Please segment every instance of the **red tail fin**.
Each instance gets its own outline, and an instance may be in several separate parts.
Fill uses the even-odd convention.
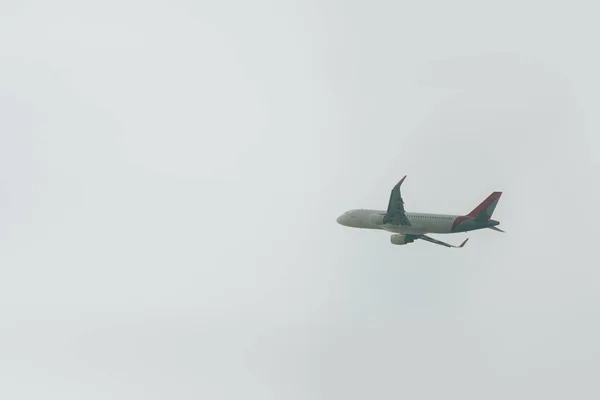
[[[493,192],[479,205],[468,214],[469,217],[472,217],[477,219],[486,221],[490,219],[501,196],[503,192]]]

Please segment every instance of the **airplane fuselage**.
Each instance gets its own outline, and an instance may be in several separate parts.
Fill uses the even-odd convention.
[[[348,211],[337,218],[338,223],[345,226],[362,229],[374,229],[403,234],[413,234],[417,235],[430,233],[445,234],[463,232],[487,228],[498,225],[499,222],[491,219],[485,220],[479,220],[473,217],[456,215],[410,212],[406,212],[406,216],[410,222],[410,225],[401,225],[388,223],[384,223],[384,219],[386,212],[381,210],[361,209],[357,209]]]

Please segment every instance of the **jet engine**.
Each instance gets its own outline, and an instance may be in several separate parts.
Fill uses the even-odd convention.
[[[393,234],[395,235],[391,235],[390,240],[392,244],[397,245],[403,245],[405,244],[414,242],[414,239],[402,234]]]

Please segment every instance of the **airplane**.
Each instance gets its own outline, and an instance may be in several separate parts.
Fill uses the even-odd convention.
[[[432,243],[452,248],[462,248],[470,238],[465,239],[459,246],[446,243],[426,235],[427,233],[445,234],[465,232],[488,228],[500,232],[505,232],[496,226],[501,222],[491,219],[493,213],[502,193],[497,191],[491,194],[467,215],[455,215],[406,212],[404,208],[404,202],[401,195],[400,188],[406,177],[405,175],[393,188],[390,195],[387,211],[364,209],[358,209],[350,210],[339,216],[336,221],[343,226],[362,229],[384,230],[393,233],[390,238],[390,242],[395,245],[405,245],[419,239]]]

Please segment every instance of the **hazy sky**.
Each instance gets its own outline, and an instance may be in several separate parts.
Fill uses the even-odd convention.
[[[600,195],[600,74],[598,7],[593,1],[510,1],[495,4],[470,1],[218,1],[25,1],[9,0],[0,2],[0,399],[262,399],[597,399],[600,395],[600,276],[594,220]],[[388,233],[355,230],[335,224],[336,216],[351,208],[386,208],[391,187],[407,173],[402,193],[409,211],[467,213],[495,189],[505,192],[494,214],[507,234],[490,231],[436,237],[456,244],[471,237],[465,249],[455,250],[420,242],[405,246],[391,246]]]

